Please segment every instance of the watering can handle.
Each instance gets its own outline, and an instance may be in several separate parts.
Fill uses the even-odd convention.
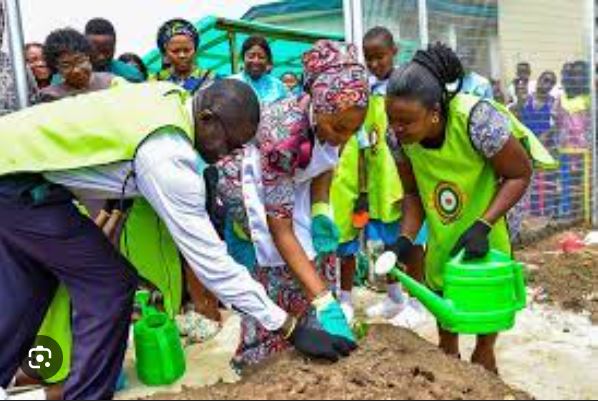
[[[519,263],[515,263],[514,267],[514,271],[516,303],[516,307],[519,311],[524,309],[527,305],[527,295],[525,279],[524,274],[524,268],[523,264]]]
[[[462,249],[453,259],[452,261],[457,264],[461,264],[464,262],[466,250],[464,249]]]

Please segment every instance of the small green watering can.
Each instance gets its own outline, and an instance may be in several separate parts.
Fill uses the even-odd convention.
[[[164,313],[159,312],[154,308],[148,306],[149,298],[149,293],[142,291],[136,294],[136,302],[142,309],[142,318],[134,326],[134,336],[137,374],[141,382],[149,386],[170,385],[182,377],[186,370],[185,354],[181,342],[179,332],[174,322]]]
[[[503,253],[493,250],[484,259],[464,262],[464,251],[445,266],[444,279],[444,299],[397,268],[397,256],[391,252],[384,253],[376,263],[375,270],[378,275],[388,275],[397,280],[437,318],[443,328],[454,333],[483,335],[507,331],[514,327],[517,313],[526,307],[526,289],[523,266]]]

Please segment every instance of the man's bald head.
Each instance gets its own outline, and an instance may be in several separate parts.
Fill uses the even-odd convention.
[[[195,96],[193,106],[196,135],[196,147],[208,163],[213,163],[222,157],[241,147],[255,137],[260,119],[260,106],[258,98],[250,86],[240,81],[230,79],[218,81]]]

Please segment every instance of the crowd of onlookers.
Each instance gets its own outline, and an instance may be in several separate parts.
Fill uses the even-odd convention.
[[[553,71],[548,70],[541,73],[537,80],[532,79],[532,70],[530,62],[522,62],[517,65],[516,76],[507,88],[503,88],[499,80],[489,80],[473,71],[468,71],[461,90],[486,99],[491,99],[504,105],[529,128],[560,163],[559,171],[537,172],[531,189],[528,210],[531,216],[566,219],[577,219],[583,216],[584,202],[588,196],[586,182],[589,177],[588,162],[591,156],[592,119],[590,66],[586,61],[566,62],[560,72],[560,77]],[[475,65],[474,52],[461,51],[460,56],[465,66]]]
[[[25,47],[25,57],[29,78],[30,102],[35,103],[56,100],[66,96],[108,87],[117,79],[123,79],[132,82],[142,82],[148,78],[141,70],[143,63],[139,57],[116,59],[115,54],[117,36],[113,25],[107,20],[98,18],[87,22],[83,33],[70,28],[58,29],[49,34],[44,43],[28,43]],[[3,104],[0,108],[0,114],[5,114],[16,109],[16,91],[12,76],[12,67],[7,54],[2,54],[2,74],[8,78],[2,82]]]
[[[499,80],[489,80],[470,70],[463,83],[463,91],[504,104],[533,132],[561,163],[560,171],[538,173],[533,184],[529,210],[532,215],[550,217],[577,218],[583,210],[585,161],[592,131],[590,65],[583,60],[564,64],[559,76],[553,71],[544,71],[534,81],[530,63],[522,62],[517,65],[516,76],[504,91]],[[82,33],[70,28],[56,30],[47,37],[44,43],[28,43],[25,50],[31,81],[31,102],[45,102],[84,92],[106,88],[123,81],[140,82],[148,80],[171,81],[193,93],[218,78],[213,71],[205,70],[196,63],[200,40],[198,31],[191,23],[178,19],[168,21],[159,29],[156,42],[162,56],[162,69],[153,75],[149,73],[147,67],[138,55],[129,52],[115,58],[117,35],[113,25],[105,19],[97,18],[88,22]],[[234,77],[251,85],[265,102],[283,97],[288,92],[298,94],[302,91],[301,76],[290,72],[274,78],[271,73],[274,63],[274,56],[266,38],[252,35],[243,45],[241,53],[244,63],[244,71]],[[6,54],[0,54],[0,85],[3,95],[0,115],[16,108],[16,96],[11,81],[12,68]],[[460,51],[464,66],[475,64],[475,51]]]
[[[586,162],[591,155],[592,120],[591,93],[592,88],[589,63],[582,60],[564,64],[559,78],[554,71],[544,71],[535,82],[531,79],[532,71],[529,63],[520,63],[517,68],[517,77],[510,86],[508,94],[510,101],[509,108],[542,142],[553,155],[559,159],[561,166],[559,171],[537,173],[531,190],[530,213],[535,216],[563,218],[578,218],[583,216],[585,192],[584,183],[590,173],[586,168]]]
[[[46,38],[44,43],[28,43],[25,48],[25,55],[30,78],[31,99],[33,103],[55,100],[66,96],[114,85],[123,80],[135,83],[151,80],[158,81],[168,81],[181,85],[191,93],[195,93],[217,77],[213,71],[204,70],[197,63],[197,54],[200,40],[199,33],[193,24],[181,19],[170,20],[160,27],[157,36],[156,43],[162,55],[162,69],[156,73],[149,72],[141,57],[133,53],[125,53],[116,58],[117,38],[116,31],[112,23],[105,19],[97,18],[89,21],[82,32],[69,28],[59,29],[53,32]],[[273,65],[272,49],[266,39],[260,36],[252,36],[244,42],[241,53],[245,68],[236,78],[247,81],[259,92],[269,92],[276,99],[279,91],[299,93],[301,89],[300,76],[292,72],[285,73],[278,79],[270,75]],[[4,92],[5,104],[0,109],[6,112],[16,109],[16,98],[13,84]],[[1,79],[7,83],[12,83],[12,67],[6,54],[2,54],[0,61],[3,67],[1,72],[8,77]]]

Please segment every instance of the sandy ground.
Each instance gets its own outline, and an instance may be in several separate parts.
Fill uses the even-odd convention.
[[[151,399],[347,399],[351,400],[372,399],[464,399],[472,400],[483,399],[530,399],[529,395],[509,388],[497,377],[486,372],[482,369],[447,357],[439,353],[434,347],[412,333],[386,325],[372,327],[370,334],[353,356],[335,365],[307,361],[294,353],[287,354],[247,373],[243,381],[235,385],[221,385],[200,389],[190,390],[177,394],[158,394]]]
[[[566,255],[559,251],[560,234],[518,251],[518,258],[528,264],[530,277],[530,306],[519,315],[516,329],[501,336],[497,349],[501,378],[507,385],[476,367],[447,358],[430,345],[437,341],[435,325],[432,316],[416,331],[421,339],[405,331],[386,326],[376,327],[356,355],[333,368],[327,365],[308,363],[292,353],[253,371],[239,383],[231,385],[220,384],[204,388],[217,383],[233,383],[239,379],[229,367],[228,362],[235,349],[239,335],[238,317],[231,317],[218,337],[210,343],[188,349],[189,371],[179,383],[168,388],[146,388],[135,379],[133,356],[128,354],[126,369],[130,382],[128,391],[119,393],[119,399],[154,397],[158,399],[167,394],[169,399],[339,398],[344,399],[392,398],[409,399],[419,398],[428,399],[508,399],[527,398],[526,394],[511,389],[519,388],[539,399],[597,399],[598,393],[598,326],[592,324],[591,317],[596,324],[596,294],[598,290],[598,254],[596,248],[589,248],[579,253]],[[381,299],[382,295],[359,289],[356,293],[358,310]],[[473,348],[474,338],[463,338],[463,356],[467,357]]]
[[[498,363],[502,379],[510,385],[523,389],[538,399],[579,400],[596,399],[598,395],[598,334],[598,326],[593,326],[588,317],[561,310],[549,305],[532,304],[518,316],[518,323],[514,329],[500,337],[497,348]],[[432,343],[437,343],[435,321],[431,318],[415,332]],[[465,359],[473,352],[475,338],[466,336],[462,341],[462,353]]]
[[[529,279],[529,307],[519,315],[515,329],[503,335],[499,342],[497,351],[502,378],[509,384],[525,390],[538,399],[598,399],[598,279],[598,247],[589,247],[577,253],[563,254],[560,244],[566,233],[552,236],[517,252],[517,258],[527,264]],[[435,325],[431,316],[429,321],[416,331],[431,342],[437,342]],[[474,339],[468,338],[462,342],[467,352],[473,349]],[[573,230],[582,239],[587,234],[587,230]]]

